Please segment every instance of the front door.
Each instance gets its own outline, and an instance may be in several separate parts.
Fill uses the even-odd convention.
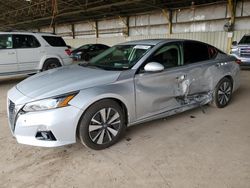
[[[178,96],[183,96],[187,89],[182,87],[186,77],[185,69],[182,65],[182,56],[181,49],[179,44],[167,44],[155,52],[145,63],[153,62],[157,62],[163,65],[165,69],[161,72],[151,73],[143,71],[143,65],[140,71],[135,77],[136,103],[136,114],[138,120],[142,119],[177,108],[181,106],[177,99]]]

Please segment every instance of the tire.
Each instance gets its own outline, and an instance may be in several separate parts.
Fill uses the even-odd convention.
[[[43,66],[42,71],[44,71],[59,67],[62,65],[60,64],[59,60],[55,59],[50,59],[46,60],[46,61]]]
[[[233,86],[232,82],[229,78],[225,77],[221,79],[217,85],[214,92],[213,97],[212,105],[219,108],[223,108],[227,106],[230,102],[232,97],[232,92]]]
[[[114,101],[109,99],[105,99],[98,102],[89,107],[82,117],[79,124],[78,131],[78,135],[80,140],[82,144],[92,149],[99,150],[107,148],[111,146],[117,142],[121,138],[124,133],[126,128],[124,111],[118,103]]]

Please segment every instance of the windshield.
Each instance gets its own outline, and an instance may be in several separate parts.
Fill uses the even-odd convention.
[[[239,44],[250,44],[250,36],[245,36],[240,40]]]
[[[89,48],[91,46],[89,45],[84,45],[79,47],[78,46],[77,50],[85,50]]]
[[[110,48],[99,55],[90,60],[89,64],[88,65],[97,67],[109,70],[124,70],[129,69],[139,61],[151,48],[153,46],[147,45],[118,45],[111,48]]]

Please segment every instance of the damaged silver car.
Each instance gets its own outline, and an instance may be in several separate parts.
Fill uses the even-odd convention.
[[[232,98],[232,94],[239,86],[239,66],[236,62],[234,57],[229,56],[212,46],[198,41],[167,39],[132,41],[117,45],[107,50],[94,58],[88,63],[53,69],[33,76],[23,81],[11,89],[8,93],[8,112],[10,128],[19,143],[38,146],[52,147],[75,143],[77,136],[83,144],[93,149],[104,149],[116,143],[122,136],[127,126],[129,126],[179,113],[197,107],[210,103],[220,108],[227,106]]]

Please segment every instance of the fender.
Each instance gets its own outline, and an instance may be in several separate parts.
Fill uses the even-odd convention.
[[[108,99],[108,98],[120,101],[126,107],[128,120],[128,124],[136,120],[135,112],[134,99],[131,99],[130,97],[131,95],[122,96],[120,93],[116,93],[115,90],[113,93],[109,92],[107,94],[105,90],[96,90],[96,87],[93,91],[93,88],[89,88],[91,89],[82,90],[76,97],[71,100],[69,104],[78,108],[82,110],[80,111],[83,113],[94,103],[104,99]],[[81,100],[84,99],[86,100]]]
[[[58,59],[59,63],[60,61],[61,67],[63,65],[63,61],[62,60],[59,56],[55,55],[46,55],[42,57],[39,63],[38,71],[39,70],[41,70],[46,60],[53,58]]]

